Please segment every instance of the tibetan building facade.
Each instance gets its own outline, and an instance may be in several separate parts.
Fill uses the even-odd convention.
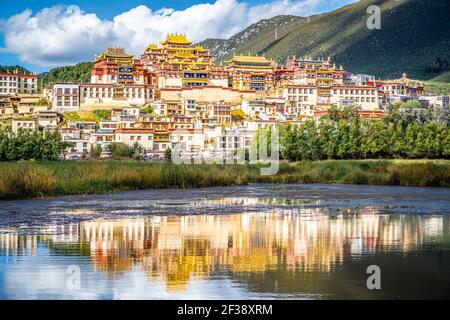
[[[275,62],[268,60],[264,57],[259,56],[241,55],[234,55],[227,63],[227,68],[229,72],[229,81],[232,88],[240,90],[252,90],[261,93],[271,92],[274,88],[274,80]]]
[[[107,105],[145,105],[151,103],[156,111],[162,115],[186,115],[198,117],[208,115],[208,111],[223,105],[229,105],[232,109],[253,104],[253,99],[277,101],[268,103],[274,108],[298,117],[313,116],[315,111],[322,112],[327,110],[333,105],[356,105],[365,110],[379,110],[378,96],[384,88],[371,81],[359,84],[352,80],[352,74],[337,66],[329,59],[316,59],[307,56],[299,58],[293,57],[289,58],[284,66],[280,66],[263,56],[241,55],[233,55],[224,65],[215,63],[210,50],[192,42],[184,34],[170,34],[159,44],[150,44],[138,59],[121,48],[108,48],[95,58],[90,84],[79,84],[79,107],[91,107]],[[250,114],[262,114],[251,107]]]
[[[138,59],[121,48],[108,48],[95,58],[90,83],[72,84],[55,84],[52,93],[52,110],[59,112],[81,110],[108,109],[113,114],[109,122],[102,121],[98,125],[98,130],[83,141],[83,149],[79,148],[72,153],[82,156],[85,146],[100,145],[106,156],[108,143],[120,142],[132,145],[136,142],[140,143],[148,153],[162,154],[168,148],[179,146],[187,153],[192,155],[209,151],[219,154],[232,153],[243,147],[248,148],[258,128],[272,128],[284,123],[298,124],[308,119],[315,120],[326,114],[331,107],[357,106],[363,118],[380,119],[383,114],[382,105],[394,97],[409,98],[423,94],[423,87],[406,78],[390,81],[377,81],[373,75],[353,75],[334,63],[330,58],[290,57],[284,65],[279,65],[264,56],[234,55],[222,65],[215,62],[209,50],[190,41],[185,35],[169,34],[162,43],[149,45]],[[11,100],[4,100],[0,107],[0,116],[9,117],[13,109]],[[154,111],[150,114],[144,113],[141,108],[149,104]]]
[[[191,88],[212,85],[228,87],[228,76],[225,69],[215,66],[210,51],[199,45],[192,45],[185,35],[171,34],[160,45],[152,44],[147,47],[141,58],[142,63],[150,75],[151,83],[160,88],[175,88],[186,87]]]
[[[153,99],[153,89],[151,85],[147,83],[143,65],[139,59],[135,59],[133,54],[129,54],[122,48],[106,48],[102,54],[96,56],[91,73],[91,83],[76,84],[79,88],[73,88],[73,84],[57,84],[55,85],[59,90],[53,93],[53,100],[61,100],[57,92],[65,91],[68,87],[79,92],[79,105],[86,108],[93,108],[100,107],[104,105],[110,105],[114,106],[121,105],[139,104],[144,105]],[[61,108],[64,110],[70,108]]]
[[[142,63],[138,60],[134,59],[134,54],[127,54],[123,48],[107,48],[101,55],[97,55],[94,64],[91,76],[91,83],[96,84],[120,84],[124,85],[129,84],[144,84],[144,72]]]
[[[34,73],[30,73],[20,72],[17,70],[13,70],[15,71],[0,73],[0,95],[17,94],[37,94],[37,85],[38,75]]]

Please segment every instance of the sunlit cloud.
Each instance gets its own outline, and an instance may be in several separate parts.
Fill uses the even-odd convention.
[[[17,55],[22,62],[41,67],[50,67],[71,64],[82,61],[90,60],[106,46],[124,46],[130,53],[140,54],[149,43],[161,41],[167,33],[184,33],[194,41],[201,41],[207,38],[228,38],[253,23],[262,19],[284,14],[305,16],[323,11],[328,0],[277,0],[263,4],[253,5],[235,0],[218,0],[213,3],[203,3],[194,5],[183,10],[175,10],[171,8],[164,8],[154,11],[145,5],[141,5],[119,14],[112,19],[101,19],[94,13],[87,13],[77,6],[55,6],[43,9],[37,13],[27,10],[0,21],[0,29],[4,36],[4,45],[3,52]]]

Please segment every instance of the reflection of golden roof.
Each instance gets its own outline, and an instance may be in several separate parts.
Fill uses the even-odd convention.
[[[286,275],[301,268],[304,272],[329,272],[342,265],[345,257],[350,254],[370,254],[395,248],[404,253],[415,249],[441,235],[446,222],[443,217],[425,217],[419,220],[410,218],[386,220],[381,207],[367,206],[358,209],[356,214],[350,209],[335,217],[330,217],[327,212],[319,208],[300,208],[300,214],[292,215],[289,208],[286,215],[277,212],[249,213],[215,216],[196,215],[192,216],[153,216],[143,219],[132,218],[117,220],[91,220],[64,228],[63,233],[53,234],[56,226],[50,225],[44,229],[44,236],[20,235],[13,229],[2,229],[0,233],[0,250],[10,256],[16,256],[30,247],[32,253],[39,243],[48,243],[50,250],[63,249],[62,254],[90,255],[95,269],[115,277],[123,275],[125,271],[144,270],[150,279],[165,282],[168,293],[187,289],[190,279],[204,279],[210,277],[215,271],[228,270],[234,275],[270,271],[280,267]],[[305,203],[303,199],[275,198],[223,198],[195,201],[189,204],[251,205],[261,203],[294,205],[294,200]],[[348,244],[357,237],[363,245],[349,248]],[[418,233],[413,226],[418,226]]]
[[[191,42],[187,39],[186,35],[170,34],[168,36],[167,34],[166,40],[163,42],[162,43],[163,45],[170,44],[182,44],[189,45],[193,42]]]

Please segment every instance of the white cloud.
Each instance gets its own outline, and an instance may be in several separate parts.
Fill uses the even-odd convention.
[[[217,0],[214,4],[206,3],[194,5],[183,10],[176,10],[169,8],[164,8],[154,11],[146,6],[141,5],[115,16],[112,20],[102,20],[92,13],[86,13],[76,6],[56,6],[44,9],[33,15],[29,9],[0,22],[0,29],[4,36],[5,47],[0,50],[18,55],[21,61],[42,67],[50,67],[69,64],[93,59],[94,54],[99,53],[107,46],[124,46],[129,52],[140,54],[149,43],[161,41],[167,33],[175,32],[184,33],[193,41],[200,41],[210,37],[219,38],[228,38],[254,22],[280,14],[307,15],[323,10],[322,6],[329,0],[276,0],[266,3],[252,6],[247,3],[236,0]]]

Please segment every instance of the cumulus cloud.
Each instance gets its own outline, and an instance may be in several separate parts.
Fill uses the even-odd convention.
[[[21,61],[41,67],[50,67],[71,64],[81,61],[92,60],[95,54],[101,52],[106,46],[123,46],[130,52],[138,54],[151,42],[159,42],[169,33],[184,33],[194,41],[200,41],[210,37],[219,38],[228,38],[254,22],[281,14],[306,15],[317,13],[328,0],[277,0],[252,6],[247,3],[236,0],[217,0],[213,3],[205,3],[194,5],[183,10],[175,10],[171,8],[164,8],[154,11],[145,5],[141,5],[115,16],[112,20],[100,19],[96,14],[85,12],[77,6],[55,6],[41,10],[34,15],[29,9],[0,22],[0,30],[3,34],[5,46],[1,51],[18,55]]]

